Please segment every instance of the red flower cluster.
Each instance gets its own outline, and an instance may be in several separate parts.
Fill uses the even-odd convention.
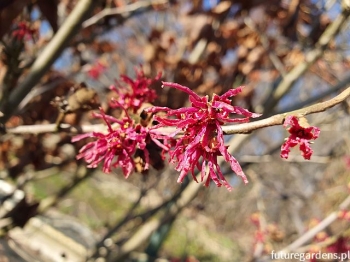
[[[100,76],[106,69],[106,66],[100,62],[95,63],[97,64],[91,66],[88,70],[87,72],[88,76],[94,80],[97,80]]]
[[[97,141],[90,142],[80,149],[77,159],[84,158],[87,163],[89,168],[93,168],[97,167],[99,163],[103,162],[103,172],[110,173],[112,168],[121,167],[126,178],[134,171],[142,172],[147,171],[151,164],[155,169],[159,169],[163,167],[163,153],[169,150],[168,144],[171,137],[164,135],[160,135],[158,131],[154,128],[148,126],[148,121],[142,121],[138,118],[133,119],[128,112],[135,113],[144,102],[149,102],[155,99],[156,95],[154,90],[149,90],[149,85],[154,81],[160,79],[160,74],[154,79],[147,79],[142,71],[137,71],[137,80],[134,81],[124,75],[121,80],[130,85],[131,90],[125,87],[119,86],[122,90],[112,87],[119,95],[118,100],[112,98],[111,103],[114,108],[119,108],[123,110],[125,117],[121,119],[117,119],[104,113],[102,109],[100,114],[94,114],[94,117],[103,119],[108,127],[107,133],[95,132],[78,135],[72,138],[72,143],[87,138],[95,138]],[[101,70],[105,68],[102,64],[98,63],[95,69],[90,72],[91,76],[98,76]],[[161,143],[158,139],[162,139]]]
[[[263,254],[271,254],[272,250],[271,241],[278,242],[282,241],[285,237],[285,235],[283,231],[279,228],[279,226],[273,223],[265,223],[264,227],[263,225],[262,227],[261,218],[261,214],[259,213],[253,213],[250,218],[251,222],[256,226],[256,228],[254,236],[254,250],[256,250],[262,248],[262,250],[261,250]],[[262,245],[259,248],[258,245]]]
[[[141,151],[144,164],[143,170],[148,170],[150,163],[150,155],[147,146],[149,138],[158,146],[165,150],[169,149],[157,140],[158,134],[153,129],[141,126],[140,124],[136,124],[126,112],[126,117],[120,120],[105,114],[101,108],[101,114],[94,114],[95,117],[103,119],[108,126],[108,130],[107,134],[96,132],[78,135],[72,138],[72,142],[75,142],[85,138],[92,137],[97,139],[96,141],[90,142],[80,149],[77,159],[84,159],[88,164],[89,162],[88,168],[96,168],[99,163],[103,162],[103,172],[110,173],[112,168],[121,167],[126,178],[135,170],[135,165],[134,156],[138,149]],[[116,127],[111,125],[116,124]]]
[[[345,167],[348,169],[350,169],[350,156],[349,155],[345,155],[344,157]]]
[[[33,37],[34,34],[38,32],[34,29],[31,29],[26,22],[19,22],[16,26],[12,33],[12,36],[19,41],[21,41],[25,38],[29,38]]]
[[[326,231],[322,231],[318,233],[317,233],[313,240],[314,244],[309,251],[309,253],[316,253],[321,252],[325,254],[328,253],[336,254],[340,257],[341,254],[347,254],[350,250],[350,238],[347,236],[342,236],[342,235],[337,237],[329,235]],[[344,219],[349,222],[349,216],[348,211],[342,210],[338,212],[338,216],[340,219]],[[313,262],[319,261],[314,257],[308,261]],[[320,221],[313,221],[313,227],[317,225]]]
[[[280,157],[287,159],[289,155],[290,148],[294,147],[298,144],[300,144],[299,149],[301,150],[303,158],[309,160],[313,152],[310,146],[310,140],[314,140],[317,139],[320,133],[320,129],[316,127],[311,126],[310,127],[305,118],[301,118],[299,119],[295,116],[288,116],[284,123],[284,127],[291,126],[287,129],[290,135],[284,143],[281,148],[281,152]]]
[[[327,252],[331,253],[342,254],[348,254],[350,250],[350,238],[347,236],[340,236],[335,242],[326,248]]]
[[[346,221],[350,221],[350,211],[342,210],[341,209],[338,213],[338,218],[342,219]]]
[[[153,79],[145,77],[144,73],[141,68],[141,70],[136,70],[137,77],[135,81],[127,76],[123,75],[121,77],[122,82],[127,85],[121,85],[119,82],[116,88],[113,84],[110,88],[115,91],[118,95],[118,99],[114,103],[112,100],[111,107],[119,107],[119,105],[125,108],[132,109],[135,114],[143,103],[151,103],[155,100],[157,96],[155,90],[149,88],[152,83],[160,79],[162,73],[160,73]]]
[[[193,179],[197,181],[196,177],[194,173],[196,167],[201,173],[201,181],[203,181],[207,174],[207,164],[209,170],[205,185],[208,186],[211,178],[218,187],[223,185],[230,191],[232,188],[223,175],[217,160],[217,156],[223,156],[226,161],[230,163],[232,170],[243,179],[244,183],[248,182],[246,177],[239,163],[228,151],[224,143],[223,132],[221,126],[226,123],[237,123],[248,122],[250,117],[257,117],[261,115],[252,113],[245,109],[236,106],[232,106],[230,97],[234,96],[241,92],[243,87],[232,89],[220,96],[214,94],[211,101],[207,97],[201,97],[187,87],[175,83],[163,82],[163,86],[167,86],[178,89],[189,94],[189,99],[191,103],[191,107],[174,110],[164,107],[153,107],[146,110],[147,112],[154,113],[164,110],[167,114],[166,118],[155,116],[155,120],[159,122],[158,127],[176,127],[178,132],[183,132],[183,135],[178,139],[174,148],[170,153],[171,161],[175,163],[175,158],[178,163],[175,169],[181,172],[177,182],[182,182],[186,175],[191,171]],[[236,114],[243,115],[243,118],[231,118],[231,114]]]
[[[235,96],[241,92],[243,87],[229,90],[221,96],[214,94],[210,101],[208,96],[201,97],[187,87],[174,83],[164,82],[162,87],[166,86],[180,90],[188,94],[191,106],[186,108],[174,109],[153,106],[146,109],[139,117],[131,118],[128,113],[135,114],[143,104],[152,102],[156,97],[155,91],[150,89],[150,85],[161,77],[159,73],[155,79],[146,78],[143,71],[139,70],[137,74],[137,79],[133,80],[126,76],[120,77],[125,85],[110,86],[119,95],[116,99],[112,98],[110,103],[112,108],[120,108],[124,111],[126,116],[122,120],[106,115],[101,109],[101,114],[95,114],[95,117],[102,118],[108,126],[108,133],[94,132],[76,136],[71,140],[75,142],[90,137],[98,139],[82,147],[77,159],[84,158],[91,168],[97,167],[99,163],[103,162],[103,172],[110,173],[112,168],[121,167],[126,178],[135,170],[141,172],[148,169],[150,164],[157,169],[163,168],[164,152],[169,152],[170,162],[177,163],[175,168],[180,174],[177,181],[181,183],[190,171],[193,178],[198,183],[195,173],[197,168],[200,172],[200,176],[202,183],[205,179],[205,186],[209,186],[211,180],[220,188],[223,184],[230,192],[232,188],[222,173],[217,158],[221,155],[237,176],[241,177],[244,183],[249,183],[238,161],[229,153],[228,148],[225,144],[222,126],[228,123],[240,123],[249,122],[250,118],[261,116],[238,106],[233,106],[231,97]],[[309,144],[311,139],[316,139],[320,132],[319,128],[309,126],[305,118],[298,118],[294,116],[288,116],[285,121],[284,126],[288,128],[290,135],[282,146],[281,151],[281,157],[287,158],[291,148],[300,143],[300,149],[305,159],[310,159],[313,152]],[[153,119],[159,123],[155,126],[149,127],[150,114],[143,120],[143,113],[153,114],[163,112],[166,116],[155,115]],[[162,134],[160,127],[174,127],[175,131],[170,135]]]

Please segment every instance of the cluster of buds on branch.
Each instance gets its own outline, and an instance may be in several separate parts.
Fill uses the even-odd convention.
[[[342,254],[348,254],[350,247],[350,238],[346,234],[334,235],[328,234],[331,233],[324,230],[319,232],[318,232],[312,240],[312,244],[308,246],[310,246],[309,253],[319,253],[317,252],[336,254],[340,256]],[[338,213],[338,219],[349,221],[348,211],[342,210]],[[317,219],[310,220],[310,227],[314,227],[321,222]],[[317,262],[317,259],[313,258],[314,259],[310,259],[310,262]]]

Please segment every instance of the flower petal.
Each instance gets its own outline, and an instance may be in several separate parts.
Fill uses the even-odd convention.
[[[184,92],[188,94],[194,98],[199,101],[201,101],[201,98],[193,91],[189,88],[185,86],[180,85],[180,84],[169,82],[162,82],[162,87],[166,86],[175,88]]]

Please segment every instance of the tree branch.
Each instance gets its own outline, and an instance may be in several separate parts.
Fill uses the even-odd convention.
[[[234,125],[228,125],[222,127],[224,134],[242,134],[249,133],[255,130],[266,127],[271,126],[279,125],[283,124],[284,120],[287,116],[293,115],[298,116],[303,116],[324,111],[340,103],[350,96],[350,87],[349,87],[341,93],[335,97],[329,100],[296,110],[285,113],[272,116],[268,118],[252,122]],[[17,134],[28,133],[33,133],[37,134],[40,133],[55,132],[56,128],[55,124],[51,124],[47,125],[32,125],[20,126],[13,128],[8,129],[7,133]],[[100,131],[106,130],[106,126],[102,124],[94,125],[75,126],[71,126],[66,124],[61,124],[60,130],[71,133],[87,132]],[[174,132],[174,128],[160,128],[159,131],[165,133],[170,133]]]
[[[275,115],[265,119],[253,122],[236,125],[223,126],[222,128],[225,134],[248,133],[257,129],[263,128],[265,127],[279,125],[283,124],[285,118],[292,115],[299,116],[303,116],[324,111],[340,103],[350,96],[350,87],[349,87],[337,96],[327,101],[318,103],[307,107],[285,113]]]
[[[57,132],[56,124],[49,124],[45,125],[25,125],[7,129],[7,133],[18,134],[22,134],[26,133],[37,134],[44,133]],[[61,124],[60,126],[60,130],[58,131],[61,131],[73,134],[82,133],[95,132],[107,130],[106,125],[102,124],[91,125],[73,126],[72,126],[68,124]]]
[[[299,247],[301,246],[312,239],[315,235],[323,230],[336,220],[338,217],[338,211],[343,210],[345,210],[350,204],[350,196],[349,196],[339,205],[338,209],[330,214],[314,227],[309,230],[303,235],[292,243],[280,251],[278,252],[281,253],[286,253],[291,252],[295,250]]]
[[[19,104],[46,72],[48,70],[64,49],[68,43],[75,35],[81,26],[82,22],[92,9],[96,1],[90,0],[80,0],[67,18],[54,37],[35,61],[26,77],[21,84],[18,85],[10,95],[8,101],[4,100],[0,101],[0,111],[4,113],[4,115],[0,120],[3,124],[9,119],[16,109]]]
[[[305,73],[308,68],[318,59],[320,58],[331,40],[333,40],[342,27],[346,22],[348,20],[350,7],[346,2],[348,0],[343,0],[342,2],[344,6],[342,11],[333,22],[329,25],[321,36],[316,44],[314,49],[310,51],[306,54],[304,62],[295,66],[291,71],[287,73],[283,79],[267,100],[266,103],[264,112],[270,112],[276,105],[281,98],[288,93],[294,83],[301,75]]]
[[[306,100],[296,104],[294,104],[288,107],[282,109],[277,113],[282,113],[290,111],[293,111],[311,104],[321,100],[333,94],[334,93],[338,92],[345,87],[350,83],[350,74],[348,74],[348,75],[336,84],[325,91],[314,96]]]
[[[148,7],[155,4],[164,4],[168,3],[168,0],[157,0],[153,1],[138,1],[134,3],[125,6],[113,8],[107,8],[103,10],[87,20],[83,22],[82,26],[85,28],[97,23],[99,21],[107,16],[122,14],[135,11],[139,9]]]
[[[274,51],[272,51],[270,45],[269,40],[266,34],[258,29],[253,20],[248,16],[243,20],[247,27],[248,27],[252,30],[259,35],[260,40],[261,44],[265,50],[268,55],[269,58],[275,68],[280,74],[283,78],[284,77],[286,76],[286,72],[284,64],[281,61]]]
[[[177,216],[197,195],[200,189],[204,188],[203,187],[202,183],[198,183],[193,180],[189,184],[184,190],[179,197],[175,202],[167,213],[162,216],[150,221],[146,223],[130,238],[115,252],[111,253],[113,260],[118,261],[125,256],[142,245],[152,234],[155,231],[162,225],[164,221],[167,221]],[[237,136],[231,138],[229,142],[231,145],[229,149],[230,153],[237,150],[240,145],[245,141],[248,136]],[[218,164],[220,165],[224,162],[224,158],[218,158]],[[198,181],[201,181],[201,175],[200,173],[196,175]]]

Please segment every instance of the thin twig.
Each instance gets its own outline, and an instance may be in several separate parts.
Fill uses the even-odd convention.
[[[35,61],[24,80],[16,87],[10,95],[8,101],[2,100],[1,103],[1,107],[0,111],[4,113],[4,115],[0,120],[4,124],[11,116],[15,111],[20,103],[41,78],[47,71],[58,57],[73,37],[74,37],[81,26],[83,20],[90,12],[97,1],[89,0],[80,0],[52,39]]]
[[[39,208],[38,206],[37,212],[38,214],[42,214],[44,213],[50,208],[54,206],[65,196],[75,188],[79,184],[87,179],[93,175],[93,170],[89,169],[84,166],[80,165],[78,167],[74,177],[71,181],[61,188],[60,189],[56,194],[49,196],[46,198],[40,201]]]
[[[327,101],[318,103],[307,107],[285,113],[275,115],[265,119],[253,122],[236,125],[223,126],[223,130],[226,134],[247,133],[265,127],[279,125],[283,124],[284,120],[287,116],[293,115],[298,116],[303,116],[324,111],[340,103],[350,96],[350,87],[349,87],[337,96]]]
[[[12,128],[10,128],[6,131],[9,133],[16,134],[22,134],[27,133],[36,134],[45,133],[56,132],[56,124],[48,124],[46,125],[25,125]],[[102,124],[88,125],[74,126],[67,124],[61,124],[60,127],[60,131],[61,131],[73,134],[81,133],[94,132],[107,130],[106,125]]]
[[[105,242],[106,244],[106,240],[111,239],[112,236],[123,226],[128,222],[130,222],[134,216],[135,210],[140,207],[140,205],[141,201],[146,194],[147,194],[147,190],[141,190],[138,198],[129,209],[126,213],[126,215],[112,228],[102,237],[102,239],[97,242],[92,253],[89,257],[92,258],[98,258],[100,255],[100,248],[104,247],[107,248]]]
[[[303,116],[324,111],[340,103],[350,96],[350,87],[349,87],[337,96],[329,100],[296,110],[272,116],[271,117],[253,122],[234,125],[230,125],[224,126],[222,128],[225,134],[242,134],[249,133],[253,131],[261,128],[283,124],[285,118],[290,115]],[[55,132],[56,128],[55,124],[50,124],[46,125],[30,125],[20,126],[13,128],[9,128],[6,133],[17,134],[30,133],[35,134],[51,132]],[[61,124],[60,129],[62,131],[75,134],[81,132],[86,133],[84,132],[102,131],[106,130],[106,126],[102,124],[94,125],[72,126],[65,124]],[[171,133],[175,131],[173,128],[162,128],[158,131],[165,133]]]
[[[338,239],[338,238],[342,236],[342,234],[339,234],[339,233],[335,235],[330,236],[332,237],[327,237],[324,241],[316,243],[312,243],[309,245],[303,246],[295,250],[298,253],[304,253],[316,248],[318,249],[316,250],[322,250],[320,249],[328,247],[331,245],[335,243]]]
[[[260,233],[264,234],[265,233],[267,228],[266,213],[266,208],[263,199],[265,198],[261,197],[260,198],[261,191],[262,190],[258,190],[260,193],[259,192],[259,197],[257,197],[257,208],[259,212],[259,226],[257,230],[261,232]],[[264,250],[264,241],[258,241],[255,246],[253,254],[253,257],[256,258],[260,257]],[[261,183],[257,183],[257,187],[261,187]]]
[[[245,24],[252,30],[259,35],[260,39],[260,41],[263,47],[268,54],[269,58],[271,61],[276,70],[284,77],[286,75],[286,71],[284,65],[276,54],[276,53],[271,50],[268,37],[262,32],[258,29],[252,19],[248,16],[244,19]]]
[[[282,109],[281,111],[277,112],[278,113],[282,113],[290,111],[293,111],[306,106],[317,102],[333,94],[338,92],[350,83],[350,74],[348,74],[348,75],[336,84],[323,92],[320,93],[306,100],[301,102]]]
[[[350,6],[347,5],[347,0],[342,1],[344,7],[342,11],[336,18],[326,29],[319,39],[314,48],[306,54],[304,62],[295,66],[283,79],[267,100],[265,105],[264,112],[270,112],[281,99],[284,96],[289,92],[291,88],[295,81],[299,79],[301,75],[305,73],[310,66],[318,59],[322,56],[323,52],[326,48],[331,40],[333,40],[342,27],[347,21],[349,16]]]
[[[312,239],[315,235],[323,230],[336,220],[338,217],[338,211],[341,210],[345,210],[350,204],[350,196],[349,196],[339,205],[338,209],[330,214],[314,227],[306,232],[306,233],[289,245],[278,252],[281,253],[286,253],[294,251],[298,248],[306,243]]]
[[[244,163],[261,163],[275,161],[274,157],[270,155],[262,155],[258,156],[252,155],[244,155],[240,157],[240,162]],[[311,160],[307,161],[310,163],[317,163],[324,164],[328,163],[332,159],[328,156],[317,156],[313,155]],[[283,161],[292,162],[305,162],[305,160],[302,156],[298,155],[289,155],[289,158]]]
[[[164,4],[168,3],[168,0],[158,0],[154,1],[138,1],[134,3],[125,6],[113,8],[107,8],[103,10],[87,20],[83,22],[82,26],[84,27],[82,28],[86,28],[96,23],[107,16],[122,14],[132,12],[142,8],[145,8],[151,6],[155,4]]]
[[[192,180],[190,183],[184,190],[171,208],[167,213],[162,216],[150,221],[146,223],[116,251],[112,253],[112,261],[118,261],[125,256],[142,245],[152,234],[155,231],[165,222],[163,221],[168,221],[178,215],[197,195],[200,189],[204,188],[203,187],[202,183],[198,183]],[[231,146],[230,146],[229,150],[231,153],[237,150],[240,146],[245,140],[247,136],[236,136],[231,138],[229,142]],[[218,158],[218,164],[220,165],[224,162],[224,158]],[[201,181],[201,175],[200,173],[196,176],[198,181]]]
[[[49,83],[46,84],[39,87],[33,88],[25,97],[21,102],[18,107],[18,111],[22,110],[33,98],[38,96],[46,92],[50,91],[55,88],[59,85],[66,82],[68,78],[69,79],[73,79],[73,78],[76,74],[77,73],[72,73],[54,80]]]

